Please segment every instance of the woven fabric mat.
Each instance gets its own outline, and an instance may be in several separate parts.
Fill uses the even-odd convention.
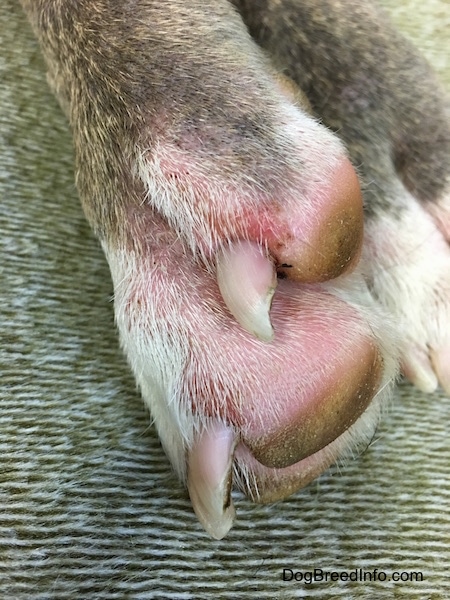
[[[74,185],[71,143],[65,119],[46,85],[45,69],[36,44],[16,0],[2,0],[0,7],[0,593],[0,598],[16,600],[115,599],[269,599],[314,598],[439,600],[450,598],[450,401],[439,393],[425,397],[407,385],[401,385],[389,412],[366,453],[341,469],[333,469],[303,491],[278,505],[254,506],[236,493],[238,521],[224,541],[212,541],[199,526],[185,492],[174,477],[117,344],[111,300],[112,286],[105,260],[82,215]],[[450,37],[450,7],[447,0],[391,2],[400,23],[416,39],[450,85],[448,53]],[[347,573],[348,581],[334,581],[327,572]],[[308,584],[313,569],[324,579]]]

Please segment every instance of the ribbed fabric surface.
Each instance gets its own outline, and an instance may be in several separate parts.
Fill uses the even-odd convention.
[[[73,182],[71,143],[65,120],[46,85],[45,70],[36,44],[16,0],[2,0],[0,7],[0,571],[0,598],[11,600],[131,600],[266,599],[310,598],[444,600],[450,597],[450,401],[439,393],[427,398],[406,385],[401,387],[390,411],[365,454],[343,468],[330,471],[304,491],[275,506],[255,506],[236,494],[238,522],[224,541],[213,541],[204,533],[194,517],[187,495],[173,476],[117,344],[111,303],[112,287],[105,260],[82,215]],[[448,52],[450,37],[450,8],[447,0],[424,2],[402,1],[397,16],[421,42],[450,84]],[[348,580],[305,582],[313,569],[348,573]],[[391,581],[394,573],[421,572],[424,581]],[[287,577],[294,571],[298,580],[283,581]]]

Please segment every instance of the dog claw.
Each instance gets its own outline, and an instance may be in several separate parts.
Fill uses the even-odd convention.
[[[277,282],[276,271],[273,263],[260,246],[255,243],[246,241],[240,241],[220,251],[217,256],[217,280],[224,302],[239,324],[247,331],[263,341],[272,341],[274,334],[269,313]]]
[[[418,350],[417,352],[411,353],[407,359],[404,359],[402,366],[402,370],[405,376],[420,390],[425,393],[432,393],[438,388],[438,380],[427,356],[421,356],[421,354]]]
[[[431,360],[434,367],[440,383],[445,392],[450,395],[450,344],[442,348],[438,351],[431,353]]]
[[[193,508],[200,522],[206,531],[214,538],[218,540],[222,539],[232,527],[235,516],[235,510],[231,498],[233,456],[237,440],[234,432],[231,428],[219,423],[215,423],[202,431],[188,454],[188,488]]]

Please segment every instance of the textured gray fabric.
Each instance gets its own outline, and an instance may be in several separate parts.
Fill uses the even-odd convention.
[[[121,353],[114,333],[110,275],[100,249],[83,218],[74,187],[71,144],[65,121],[46,84],[43,62],[18,4],[12,0],[1,0],[0,11],[0,199],[0,599],[159,599],[246,598],[445,599],[450,597],[450,494],[449,401],[438,393],[426,398],[406,384],[400,388],[390,412],[365,454],[342,469],[334,469],[291,499],[273,506],[256,506],[237,495],[238,522],[224,541],[212,541],[194,518],[187,495],[173,476]],[[410,0],[398,4],[396,17],[422,45],[450,84],[448,53],[450,14],[448,0],[417,2]],[[385,571],[388,581],[305,582],[282,580],[283,568],[306,572],[315,569],[352,572],[356,569]],[[393,582],[388,580],[394,571],[423,572],[423,582]]]

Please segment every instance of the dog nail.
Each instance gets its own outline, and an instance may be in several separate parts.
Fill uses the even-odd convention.
[[[253,242],[241,241],[220,251],[217,256],[217,281],[224,301],[230,311],[243,328],[261,340],[269,342],[273,339],[274,335],[269,313],[277,282],[275,267],[262,248]]]
[[[236,437],[232,429],[222,424],[216,423],[202,430],[193,446],[188,453],[188,489],[194,510],[200,522],[204,528],[213,538],[220,540],[226,535],[232,526],[235,516],[235,512],[231,497],[233,456],[236,443]]]

